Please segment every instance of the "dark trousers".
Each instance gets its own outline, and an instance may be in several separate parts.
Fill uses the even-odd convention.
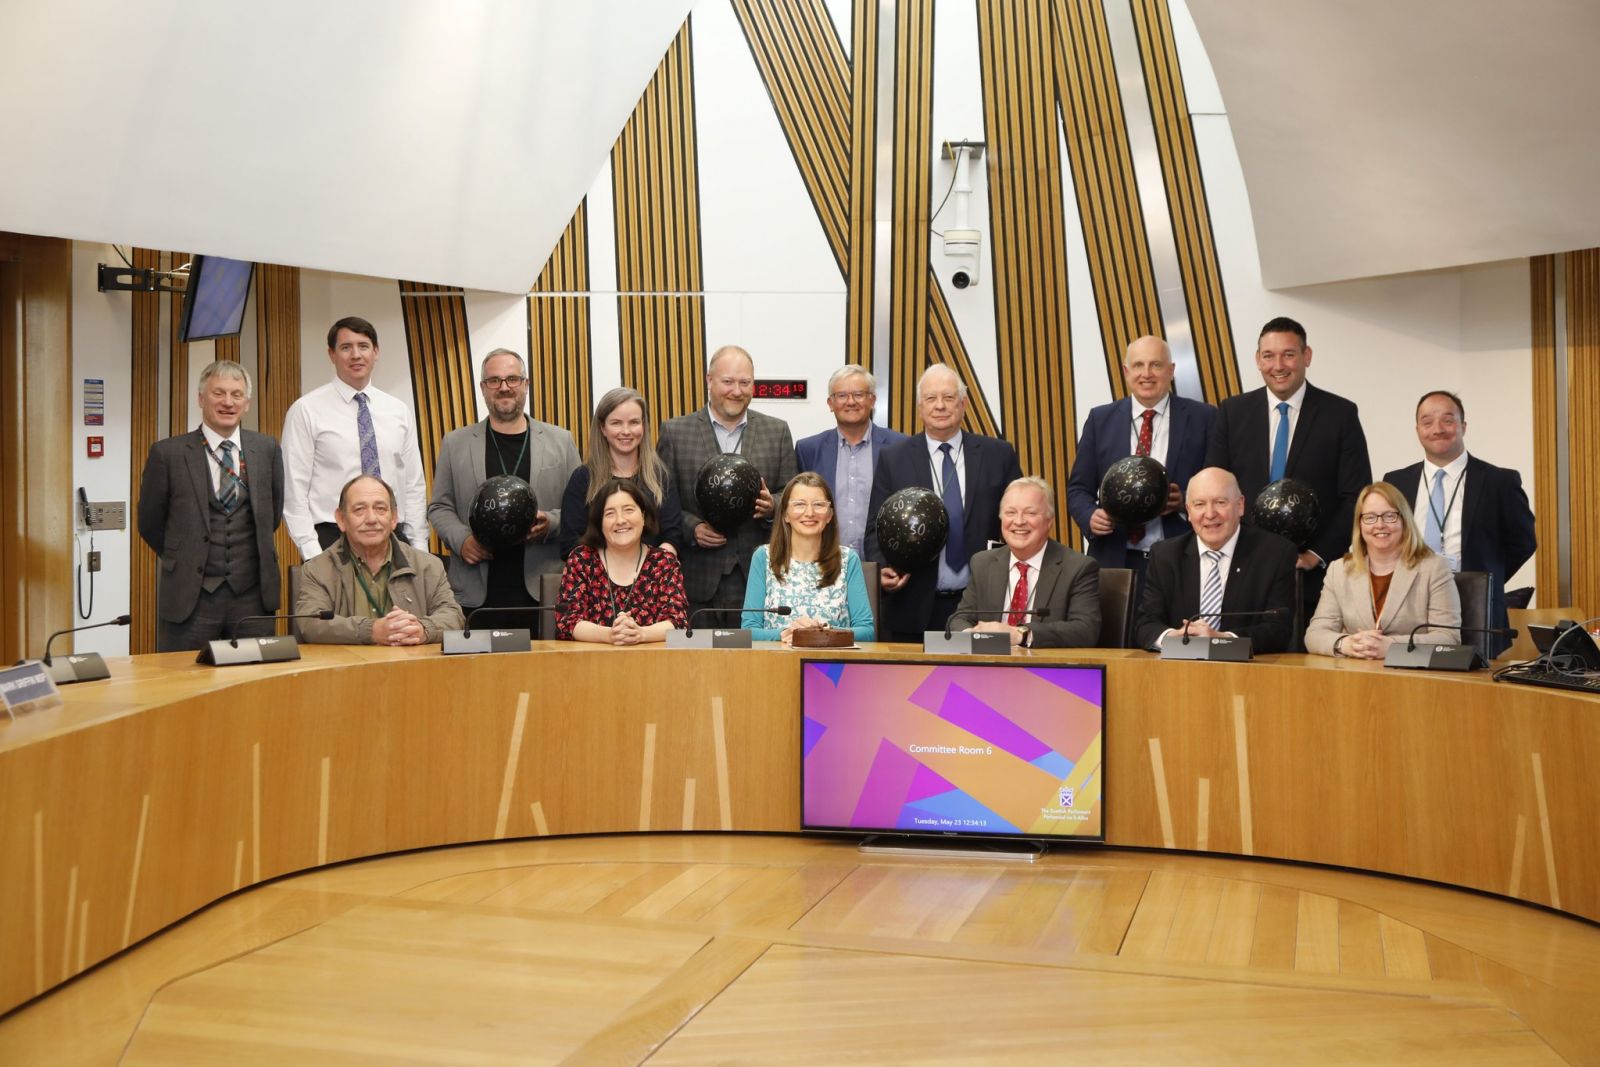
[[[233,626],[245,617],[268,614],[262,601],[259,586],[241,594],[236,594],[225,584],[213,592],[201,591],[195,608],[188,618],[178,623],[158,619],[157,650],[161,652],[199,650],[209,641],[231,637]],[[270,636],[276,631],[273,620],[256,620],[239,626],[238,636]]]
[[[739,566],[723,576],[711,598],[706,601],[691,601],[690,606],[691,617],[695,611],[707,608],[738,609],[743,607],[746,588],[748,580],[745,566]],[[740,621],[738,615],[732,611],[707,616],[691,625],[700,626],[737,627]],[[765,625],[782,625],[781,621]],[[778,620],[779,616],[770,616],[771,619]]]
[[[937,591],[934,597],[925,630],[941,630],[945,628],[951,616],[959,605],[964,591]],[[924,639],[924,630],[917,631],[891,631],[886,639],[893,642],[922,644]]]

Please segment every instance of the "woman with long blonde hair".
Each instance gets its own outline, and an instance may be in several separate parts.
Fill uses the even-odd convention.
[[[633,480],[649,495],[656,508],[659,530],[647,542],[676,554],[682,546],[682,508],[670,470],[660,458],[649,431],[646,398],[630,387],[617,387],[602,395],[592,417],[585,464],[574,471],[563,494],[560,545],[563,558],[569,556],[583,538],[588,507],[599,488],[612,478]]]

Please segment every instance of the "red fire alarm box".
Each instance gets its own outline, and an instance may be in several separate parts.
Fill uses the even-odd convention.
[[[88,458],[100,458],[104,456],[104,438],[101,436],[91,436],[87,438],[87,454]]]

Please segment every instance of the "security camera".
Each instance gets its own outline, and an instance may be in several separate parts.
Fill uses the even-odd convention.
[[[957,289],[964,289],[977,284],[980,278],[981,250],[981,231],[974,229],[947,229],[943,238],[943,254],[950,263],[951,271],[951,284]]]

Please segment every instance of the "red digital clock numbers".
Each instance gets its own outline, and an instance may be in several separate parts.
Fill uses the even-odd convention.
[[[803,379],[756,379],[753,389],[753,397],[757,399],[781,399],[804,400],[808,395],[808,382]]]

